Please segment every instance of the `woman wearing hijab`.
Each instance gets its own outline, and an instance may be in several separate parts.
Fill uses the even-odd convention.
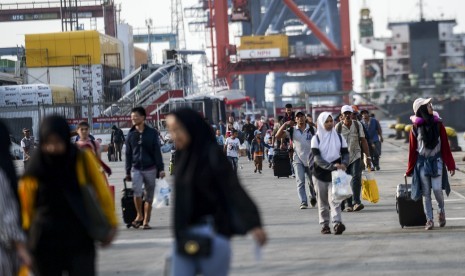
[[[25,245],[26,237],[21,228],[20,212],[19,205],[19,199],[17,191],[17,176],[10,152],[10,147],[11,143],[8,129],[4,123],[0,120],[0,227],[0,275],[17,275],[19,268],[20,262],[27,266],[31,266],[31,260]]]
[[[437,114],[433,110],[431,99],[417,98],[413,104],[413,110],[415,115],[411,117],[413,125],[409,139],[409,153],[408,166],[405,176],[413,176],[411,194],[412,200],[418,200],[423,195],[424,210],[427,218],[425,229],[431,231],[434,227],[431,192],[433,190],[438,206],[438,222],[440,227],[444,227],[446,223],[443,188],[448,196],[450,192],[450,187],[447,174],[448,169],[452,177],[455,173],[456,166],[449,145],[445,128]]]
[[[330,112],[322,112],[317,119],[317,130],[316,135],[312,138],[311,145],[312,151],[314,158],[313,179],[318,197],[319,222],[322,227],[321,234],[331,234],[331,230],[329,225],[330,219],[333,224],[333,228],[336,235],[342,234],[345,230],[345,226],[342,222],[341,213],[341,203],[332,199],[332,179],[331,172],[338,169],[345,171],[348,165],[349,157],[348,147],[346,141],[342,136],[338,134],[334,128],[334,121]]]
[[[44,119],[40,128],[40,146],[32,157],[30,165],[19,183],[19,189],[22,211],[23,228],[28,231],[29,238],[28,245],[33,257],[33,267],[35,275],[43,276],[52,275],[62,275],[65,271],[70,275],[95,275],[95,248],[94,241],[88,233],[90,226],[89,217],[85,210],[84,202],[80,186],[85,185],[92,185],[95,190],[97,200],[108,222],[113,228],[102,245],[108,245],[114,237],[117,221],[112,205],[111,195],[98,166],[98,162],[94,154],[89,150],[80,151],[70,141],[70,130],[65,119],[58,116],[51,116]]]
[[[177,146],[175,174],[174,234],[175,238],[172,266],[173,275],[185,276],[194,275],[199,272],[206,276],[213,275],[217,276],[228,275],[231,257],[230,237],[234,235],[250,232],[261,247],[265,244],[267,238],[262,225],[257,207],[241,186],[237,177],[225,156],[218,147],[212,130],[197,112],[190,109],[182,109],[171,114],[167,118],[168,129]]]

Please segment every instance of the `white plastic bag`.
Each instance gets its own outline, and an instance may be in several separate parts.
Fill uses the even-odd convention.
[[[350,183],[352,178],[353,177],[349,175],[344,171],[339,169],[331,172],[332,178],[332,194],[333,200],[338,201],[342,201],[352,196],[352,191]]]
[[[154,208],[160,208],[169,206],[170,204],[171,188],[167,181],[163,178],[161,179],[157,179],[155,188],[154,199],[152,206]]]

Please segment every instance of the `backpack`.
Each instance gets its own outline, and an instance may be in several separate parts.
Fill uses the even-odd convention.
[[[342,138],[341,134],[337,133],[340,141],[341,147],[340,151],[342,151]],[[318,135],[316,135],[316,138],[319,146],[320,143],[320,139]]]
[[[356,128],[358,137],[359,145],[362,150],[362,154],[363,153],[363,149],[361,144],[360,135],[360,129],[359,122],[355,120],[352,120],[352,121]],[[342,126],[343,122],[339,122],[336,127],[336,130],[338,134],[341,134],[342,128]],[[367,135],[367,131],[363,125],[362,123],[362,127],[364,131],[365,137],[366,140],[367,138],[367,144],[369,140],[369,139]]]
[[[311,125],[307,131],[306,130],[307,134],[310,133],[311,133],[312,137],[313,136],[315,135],[315,131],[313,127]],[[294,127],[292,127],[287,131],[289,131],[289,135],[291,140],[293,140]]]
[[[114,131],[113,142],[116,143],[120,143],[124,141],[124,134],[122,130],[121,129],[117,129]]]

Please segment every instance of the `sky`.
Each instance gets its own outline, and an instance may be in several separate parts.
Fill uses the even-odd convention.
[[[363,59],[374,58],[372,51],[364,48],[358,44],[358,28],[359,12],[362,6],[366,5],[370,9],[374,23],[374,30],[375,36],[391,36],[386,24],[391,21],[404,21],[415,20],[419,18],[419,0],[350,0],[351,36],[355,53],[353,60],[353,67],[354,91],[360,91],[361,78],[360,71]],[[116,4],[121,4],[121,19],[136,28],[145,28],[145,19],[152,18],[154,27],[166,27],[171,25],[170,0],[115,0]],[[24,45],[24,35],[28,33],[61,32],[61,21],[35,21],[37,22],[5,23],[0,23],[0,47],[9,47],[19,45]],[[456,19],[458,24],[455,29],[457,33],[465,31],[465,0],[424,0],[424,14],[426,19]],[[187,44],[190,49],[205,49],[206,42],[204,36],[198,33],[189,33],[187,26],[188,18],[184,18]],[[161,43],[153,46],[154,62],[161,62],[161,50],[169,45]],[[0,0],[0,4],[33,2],[30,0]],[[182,0],[183,8],[194,5],[199,0]],[[103,32],[103,20],[97,20],[97,29]],[[88,27],[90,22],[83,19],[84,24]],[[147,45],[135,45],[146,49]],[[379,53],[376,57],[383,57]],[[38,2],[47,0],[36,0]]]

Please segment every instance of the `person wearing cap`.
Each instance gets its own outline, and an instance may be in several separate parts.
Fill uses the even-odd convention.
[[[409,136],[409,154],[407,170],[404,176],[413,176],[411,194],[412,200],[418,200],[423,195],[424,210],[427,220],[424,230],[432,230],[434,227],[431,190],[433,190],[438,206],[438,222],[440,227],[444,227],[446,223],[443,189],[448,196],[450,192],[450,186],[447,174],[447,169],[452,177],[455,173],[456,166],[451,152],[445,128],[440,118],[433,113],[432,99],[419,98],[414,101],[413,106],[414,116],[411,117],[413,126]]]
[[[379,159],[381,152],[381,143],[383,142],[382,131],[381,127],[379,123],[375,118],[371,118],[368,110],[361,110],[362,119],[361,122],[364,126],[368,133],[370,140],[371,145],[369,145],[370,154],[371,156],[373,165],[376,170],[380,170]]]
[[[279,140],[287,135],[289,135],[292,142],[294,152],[293,157],[293,165],[296,176],[297,191],[300,201],[300,209],[305,209],[308,207],[308,203],[305,186],[305,176],[311,179],[311,170],[313,167],[313,156],[311,148],[312,131],[306,122],[305,114],[299,111],[295,114],[297,123],[297,125],[287,130],[292,121],[288,121],[283,124],[278,131],[276,136]],[[313,208],[317,202],[315,193],[312,182],[309,182],[310,194],[310,202]],[[292,132],[288,131],[292,129]]]
[[[236,174],[237,172],[238,162],[240,146],[240,141],[238,137],[238,132],[236,129],[232,129],[231,134],[231,136],[227,138],[224,144],[224,151],[226,154],[227,158],[231,164],[233,169]]]
[[[349,105],[345,105],[340,109],[344,119],[335,126],[337,132],[343,136],[347,142],[349,151],[349,164],[346,172],[352,176],[351,185],[353,193],[353,196],[347,199],[344,203],[347,203],[346,212],[359,211],[365,208],[361,201],[361,185],[362,163],[362,154],[365,154],[367,162],[366,167],[371,168],[371,159],[367,142],[362,124],[359,121],[351,119],[354,112],[353,108]]]
[[[254,163],[255,167],[254,172],[255,173],[258,171],[261,175],[262,171],[263,157],[264,156],[265,146],[264,140],[263,140],[261,131],[257,130],[255,130],[254,134],[255,138],[252,140],[251,145],[251,153],[253,156]]]
[[[248,160],[251,161],[253,160],[250,150],[252,140],[254,139],[254,132],[256,129],[255,125],[252,122],[251,124],[251,120],[250,116],[247,116],[246,118],[246,122],[242,128],[242,131],[245,135],[245,143],[247,154]]]
[[[24,136],[21,141],[21,146],[23,153],[23,158],[24,168],[26,168],[30,158],[35,146],[34,141],[34,136],[33,138],[30,134],[30,129],[26,128],[23,128],[23,134]]]
[[[258,125],[257,129],[260,131],[262,140],[264,140],[264,138],[268,130],[271,129],[269,124],[265,116],[262,116],[259,122],[258,121]]]

